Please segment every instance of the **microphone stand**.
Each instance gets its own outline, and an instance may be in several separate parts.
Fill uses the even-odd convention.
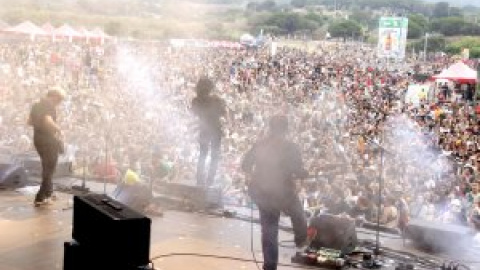
[[[72,190],[79,191],[77,192],[84,193],[89,193],[90,191],[90,189],[86,187],[86,156],[87,152],[85,152],[83,156],[83,169],[82,178],[82,182],[81,186],[77,186],[77,185],[72,186]]]
[[[104,135],[104,140],[105,146],[104,144],[105,160],[104,159],[105,164],[104,167],[105,171],[103,177],[104,183],[104,194],[107,194],[107,185],[108,175],[107,175],[109,168],[108,169],[109,153],[109,145],[108,141],[110,136],[112,125],[112,121],[114,117],[114,115],[107,111],[104,111],[103,118],[103,122],[107,122],[106,124],[110,126],[105,126]]]
[[[378,190],[377,214],[376,235],[376,241],[374,254],[378,256],[380,253],[380,224],[381,208],[383,201],[382,196],[384,184],[383,174],[384,168],[384,159],[385,153],[392,155],[395,155],[379,143],[370,138],[365,134],[351,134],[355,136],[360,136],[365,139],[366,143],[376,146],[380,151],[380,160],[379,173],[377,179],[379,187]]]
[[[86,187],[86,168],[87,164],[86,159],[88,152],[88,140],[87,143],[83,153],[83,164],[82,181],[81,186],[75,185],[71,186],[72,190],[76,191],[82,194],[86,194],[90,192],[90,189]],[[87,127],[88,120],[87,119],[88,103],[86,103],[86,105],[83,109],[84,123],[84,127]]]

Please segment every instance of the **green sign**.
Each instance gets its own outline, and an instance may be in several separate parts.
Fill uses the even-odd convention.
[[[385,17],[382,17],[380,20],[380,28],[407,28],[408,26],[408,19],[404,18]]]

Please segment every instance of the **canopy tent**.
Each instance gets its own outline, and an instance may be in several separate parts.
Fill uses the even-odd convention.
[[[86,39],[87,43],[88,43],[88,42],[91,38],[95,38],[95,35],[84,27],[82,27],[78,29],[78,34],[79,32],[81,36]]]
[[[93,31],[91,31],[92,37],[94,39],[99,39],[102,44],[106,39],[110,39],[110,36],[109,36],[101,29],[97,27],[98,28],[93,29]]]
[[[48,33],[48,34],[53,35],[55,31],[55,27],[54,27],[49,23],[45,23],[42,27],[42,29]]]
[[[45,30],[37,26],[31,22],[30,21],[26,21],[14,27],[9,27],[3,30],[3,32],[18,34],[28,35],[30,36],[32,40],[34,40],[36,36],[47,36],[48,34]]]
[[[74,38],[80,38],[83,36],[73,28],[67,24],[65,24],[58,28],[54,31],[54,35],[57,37],[64,38],[68,38],[71,42],[73,39]]]
[[[240,38],[240,43],[245,44],[249,44],[255,41],[255,37],[252,36],[252,35],[245,33],[247,34],[243,34]]]
[[[52,41],[55,41],[55,27],[53,26],[49,23],[44,23],[46,24],[43,24],[41,28],[51,37]]]
[[[8,27],[8,25],[0,21],[0,31],[7,34],[16,34],[29,35],[33,41],[37,36],[49,37],[54,41],[57,39],[67,39],[71,42],[75,39],[84,39],[87,43],[91,40],[99,41],[102,43],[106,40],[111,38],[103,30],[98,27],[91,31],[83,27],[78,28],[78,30],[67,24],[65,24],[58,28],[55,28],[52,24],[47,22],[40,27],[36,25],[29,21],[24,22],[16,26],[12,27]]]
[[[451,80],[466,83],[473,83],[477,81],[477,72],[462,62],[459,62],[455,64],[446,69],[439,74],[432,77],[436,80],[441,79]]]

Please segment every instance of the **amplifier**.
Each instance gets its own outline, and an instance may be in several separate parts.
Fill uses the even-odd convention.
[[[150,268],[145,266],[134,266],[136,267],[122,265],[120,261],[116,260],[108,261],[103,258],[104,254],[102,253],[93,254],[89,249],[82,246],[78,243],[74,241],[64,242],[64,253],[63,270],[104,270],[108,269],[121,270],[154,270]]]
[[[309,229],[313,231],[315,235],[310,246],[315,249],[327,248],[342,251],[343,254],[347,254],[353,251],[357,244],[357,237],[355,221],[351,219],[328,214],[322,214],[315,217],[310,220]]]
[[[73,210],[73,225],[72,234],[73,238],[82,248],[85,259],[94,258],[117,265],[121,265],[123,269],[130,269],[140,266],[145,266],[149,264],[151,221],[149,218],[105,195],[93,194],[82,196],[75,196]]]

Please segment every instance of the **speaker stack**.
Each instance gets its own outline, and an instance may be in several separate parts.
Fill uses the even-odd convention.
[[[106,269],[125,270],[131,270],[148,269],[150,252],[150,238],[151,220],[147,217],[121,203],[105,195],[90,194],[83,196],[75,196],[73,210],[73,223],[72,236],[74,240],[70,242],[66,242],[64,246],[64,270],[102,270]]]

